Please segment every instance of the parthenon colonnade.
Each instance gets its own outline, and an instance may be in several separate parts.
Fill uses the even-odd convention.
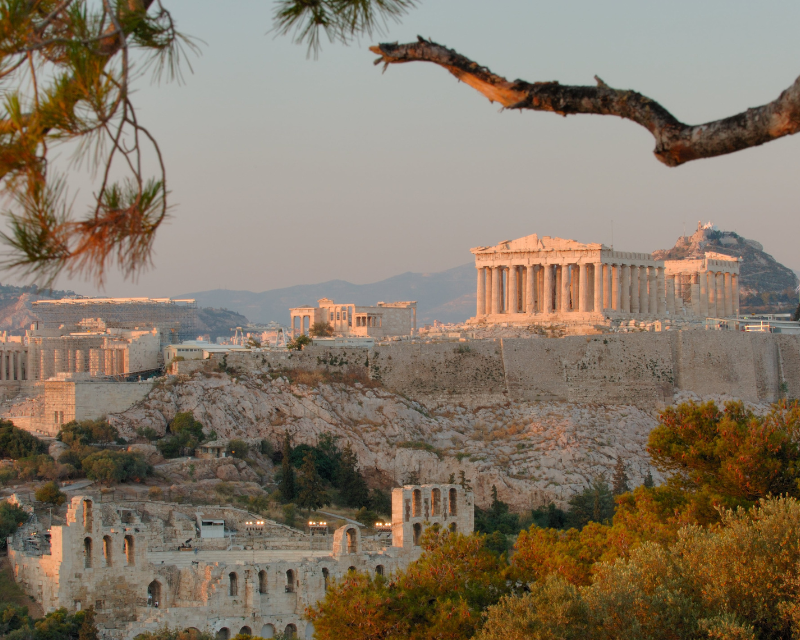
[[[655,261],[649,254],[616,251],[601,244],[583,244],[576,241],[546,236],[539,238],[536,234],[516,240],[502,242],[495,246],[474,248],[477,273],[477,319],[492,322],[522,321],[544,316],[550,321],[559,319],[591,320],[591,314],[604,317],[639,316],[672,316],[723,317],[739,314],[738,276],[740,259],[721,254],[707,253],[703,259]]]

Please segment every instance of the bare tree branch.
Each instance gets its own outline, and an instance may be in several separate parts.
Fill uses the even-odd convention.
[[[656,140],[654,152],[656,158],[668,166],[673,167],[697,159],[723,155],[759,145],[784,136],[797,133],[800,128],[800,77],[774,101],[724,119],[697,125],[688,125],[679,121],[660,104],[634,91],[613,89],[595,76],[598,86],[568,86],[553,82],[508,81],[453,50],[418,36],[418,42],[401,45],[386,43],[371,47],[371,51],[381,56],[374,63],[385,65],[417,61],[431,62],[443,67],[460,80],[471,86],[493,102],[498,102],[508,109],[527,109],[553,112],[564,116],[572,114],[612,115],[633,121],[647,129]]]

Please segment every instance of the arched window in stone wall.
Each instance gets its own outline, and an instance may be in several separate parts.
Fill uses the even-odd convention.
[[[93,530],[93,502],[90,500],[84,500],[84,510],[83,514],[84,520],[84,525],[85,531],[90,532]]]
[[[113,546],[113,542],[110,536],[103,536],[103,554],[106,568],[113,566],[112,551]]]
[[[275,634],[275,629],[274,625],[268,623],[263,625],[261,630],[260,637],[265,638],[273,638]]]
[[[357,532],[354,528],[350,528],[346,530],[347,542],[347,554],[354,554],[358,552],[357,536]]]
[[[285,593],[294,593],[295,589],[295,572],[292,570],[286,570],[286,576]]]
[[[414,546],[419,546],[422,532],[422,527],[420,523],[414,523],[413,528],[413,542]]]
[[[384,566],[379,564],[375,568],[375,570],[376,574],[381,576],[385,575],[385,571]]]
[[[441,490],[436,488],[432,490],[432,517],[441,516]]]
[[[265,570],[261,570],[258,575],[259,581],[259,594],[266,594],[267,592],[268,584],[267,573]]]
[[[229,574],[229,596],[238,596],[238,576],[234,571]]]
[[[135,563],[135,557],[134,540],[133,536],[127,535],[124,538],[124,552],[126,560],[126,564],[129,566],[133,566]]]
[[[147,602],[150,607],[158,608],[162,605],[161,594],[161,584],[156,579],[147,586]]]
[[[348,569],[348,573],[355,573],[356,571],[356,567],[354,566],[350,566]]]
[[[217,632],[216,636],[217,640],[229,640],[230,636],[230,631],[227,627],[223,627]]]
[[[422,505],[421,492],[418,488],[413,491],[413,517],[420,517],[422,514],[421,503]]]
[[[297,630],[296,625],[290,623],[285,627],[284,634],[285,638],[290,639],[296,638]]]
[[[329,571],[327,568],[323,568],[322,571],[324,587],[324,589],[326,592],[328,588],[329,578]]]
[[[452,533],[456,533],[457,531],[457,526],[455,522],[454,522],[449,525],[449,529]]]
[[[454,487],[449,490],[449,512],[451,516],[457,515],[457,491]]]
[[[250,636],[252,635],[252,631],[250,627],[248,626],[244,626],[240,629],[239,634],[242,635]]]
[[[84,550],[83,548],[84,556],[84,568],[92,568],[92,540],[89,536],[84,539]]]

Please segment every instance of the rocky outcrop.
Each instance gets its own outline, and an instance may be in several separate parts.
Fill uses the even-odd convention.
[[[462,471],[475,490],[477,504],[485,506],[491,501],[491,487],[496,484],[500,497],[520,511],[552,501],[562,504],[599,474],[610,475],[618,457],[624,458],[633,485],[641,483],[649,468],[645,448],[648,433],[658,423],[654,415],[632,406],[582,405],[564,402],[496,403],[469,409],[459,402],[439,403],[435,410],[381,388],[370,388],[360,384],[291,384],[286,377],[242,376],[235,378],[225,373],[200,372],[156,386],[145,401],[128,411],[109,418],[125,437],[134,438],[137,428],[150,427],[161,433],[177,412],[191,411],[205,426],[225,438],[241,438],[254,443],[266,438],[276,445],[288,430],[296,443],[315,443],[320,435],[327,432],[352,445],[366,474],[375,485],[398,486],[415,472],[423,482],[445,482]],[[241,469],[229,460],[219,460],[214,475],[225,480],[251,480],[246,464]],[[206,461],[194,461],[196,474],[209,475],[199,468]],[[160,465],[156,471],[164,474],[167,465]]]

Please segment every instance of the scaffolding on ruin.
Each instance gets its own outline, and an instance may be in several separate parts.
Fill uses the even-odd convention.
[[[194,338],[197,315],[197,305],[195,299],[107,298],[65,298],[58,300],[44,300],[33,302],[32,307],[34,314],[38,317],[43,328],[57,328],[62,325],[73,326],[86,319],[100,319],[109,327],[128,329],[155,327],[160,330],[162,345],[173,344]]]

